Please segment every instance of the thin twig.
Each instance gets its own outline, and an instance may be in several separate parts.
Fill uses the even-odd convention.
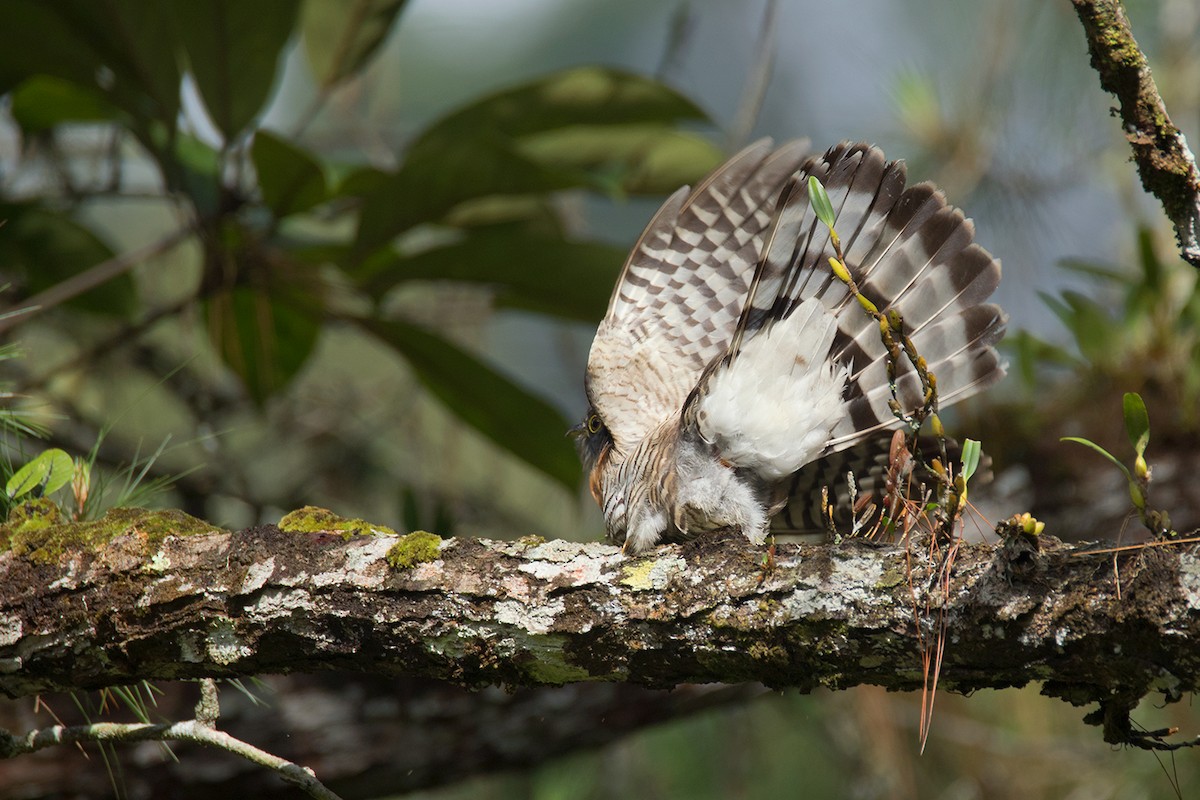
[[[775,33],[778,3],[774,0],[767,0],[757,45],[757,57],[748,75],[742,93],[742,98],[729,132],[729,144],[731,152],[740,149],[749,138],[761,110],[773,71],[776,50]]]
[[[1200,269],[1200,174],[1182,133],[1171,121],[1153,78],[1145,56],[1134,38],[1128,18],[1119,0],[1072,0],[1085,32],[1092,65],[1099,75],[1102,88],[1116,96],[1120,103],[1119,112],[1124,132],[1130,144],[1144,189],[1157,198],[1174,226],[1182,257],[1194,266]]]
[[[142,319],[124,326],[103,339],[99,340],[63,362],[38,375],[25,378],[14,386],[13,391],[17,394],[24,394],[42,389],[56,377],[66,372],[91,365],[98,359],[111,354],[122,345],[137,340],[144,333],[166,318],[175,316],[199,301],[199,297],[190,295],[168,305],[149,311]]]
[[[7,731],[0,730],[0,757],[10,758],[61,744],[86,742],[115,743],[150,741],[185,741],[221,749],[276,772],[285,780],[298,786],[310,796],[322,800],[341,800],[338,796],[322,784],[310,770],[260,749],[206,724],[199,719],[165,724],[125,723],[99,723],[66,727],[58,725],[31,731],[22,736],[17,736]]]
[[[70,300],[127,272],[139,264],[169,251],[195,234],[190,226],[185,225],[156,241],[131,251],[115,256],[61,282],[30,298],[0,318],[0,333],[25,322],[37,315]]]
[[[1161,540],[1155,540],[1120,546],[1091,550],[1083,550],[1071,553],[1071,557],[1084,557],[1152,548],[1157,547],[1169,547],[1200,542],[1200,536],[1193,536],[1189,537]]]

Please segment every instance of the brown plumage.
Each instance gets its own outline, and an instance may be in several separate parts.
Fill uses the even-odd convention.
[[[882,309],[898,308],[917,348],[937,376],[943,407],[994,384],[1004,373],[993,346],[1003,333],[1006,316],[986,301],[1000,280],[1000,263],[973,241],[973,225],[929,183],[905,188],[905,167],[869,145],[843,144],[810,158],[803,143],[789,143],[775,150],[764,140],[735,155],[694,190],[680,189],[664,203],[632,250],[591,348],[585,382],[590,408],[578,442],[593,493],[604,512],[609,536],[637,553],[663,539],[731,526],[758,542],[768,533],[772,516],[788,505],[802,507],[815,491],[813,477],[829,471],[827,460],[896,425],[878,328],[827,266],[833,251],[826,228],[815,219],[807,200],[807,176],[816,174],[830,195],[847,264],[863,292]],[[900,365],[897,383],[900,400],[910,408],[920,403],[920,384],[910,367]],[[785,513],[776,524],[794,527],[796,516]]]

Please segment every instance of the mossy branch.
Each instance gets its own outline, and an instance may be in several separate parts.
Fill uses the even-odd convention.
[[[1200,178],[1194,157],[1179,129],[1172,123],[1143,53],[1133,35],[1129,20],[1119,0],[1072,0],[1086,36],[1093,69],[1098,73],[1103,88],[1117,97],[1122,128],[1130,144],[1144,189],[1157,198],[1174,226],[1182,257],[1194,266],[1200,269]]]
[[[1033,543],[1019,536],[999,546],[960,545],[951,573],[927,551],[856,541],[824,546],[777,545],[774,569],[764,577],[760,559],[740,536],[707,537],[686,545],[661,547],[642,559],[625,559],[614,546],[528,539],[511,543],[454,538],[422,551],[411,566],[397,569],[386,556],[399,539],[373,524],[348,536],[345,530],[283,532],[273,525],[227,533],[195,521],[164,534],[162,519],[125,512],[108,539],[72,548],[69,522],[48,534],[64,547],[53,560],[27,540],[24,553],[0,553],[0,692],[16,697],[53,690],[99,688],[142,680],[189,679],[337,669],[437,679],[463,685],[556,685],[578,681],[614,681],[660,687],[688,682],[757,682],[806,690],[871,683],[900,691],[922,687],[922,636],[911,613],[914,601],[942,609],[950,634],[938,685],[958,691],[1043,683],[1043,691],[1076,704],[1100,703],[1106,720],[1118,719],[1148,693],[1174,700],[1200,685],[1200,556],[1181,546],[1093,556],[1044,536]],[[1122,727],[1106,722],[1106,735],[1119,736]]]

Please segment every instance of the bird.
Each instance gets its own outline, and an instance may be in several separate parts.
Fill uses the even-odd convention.
[[[588,353],[584,384],[589,410],[573,432],[591,493],[603,512],[608,539],[633,556],[657,545],[725,529],[738,530],[756,546],[777,530],[809,529],[818,485],[861,453],[870,461],[882,436],[903,425],[888,403],[893,399],[880,327],[828,265],[836,250],[809,202],[808,179],[816,176],[830,197],[845,264],[860,291],[883,311],[898,310],[916,349],[936,376],[941,407],[965,399],[997,382],[1006,372],[994,346],[1004,333],[1007,315],[988,301],[1001,279],[1000,261],[974,241],[974,225],[930,182],[908,186],[904,161],[887,161],[879,147],[843,141],[819,155],[803,140],[776,146],[765,138],[736,153],[694,188],[684,186],[669,196],[640,235],[624,265]],[[905,409],[920,406],[924,392],[915,370],[906,362],[895,364],[895,397]]]

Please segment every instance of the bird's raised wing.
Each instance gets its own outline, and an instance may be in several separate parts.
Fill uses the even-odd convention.
[[[868,145],[844,143],[805,163],[782,193],[728,353],[705,374],[687,411],[707,440],[730,442],[731,451],[754,453],[753,465],[773,448],[763,420],[748,419],[742,410],[754,399],[725,389],[765,380],[758,372],[792,362],[758,341],[785,335],[796,340],[795,351],[811,369],[834,367],[848,369],[845,392],[832,399],[845,406],[827,410],[824,404],[789,405],[787,413],[771,415],[776,437],[795,441],[820,428],[829,434],[823,448],[796,448],[791,469],[798,469],[817,455],[838,452],[898,422],[887,404],[893,394],[886,376],[886,352],[876,322],[865,314],[827,264],[835,253],[827,228],[817,220],[808,202],[807,177],[818,176],[830,196],[847,266],[864,294],[884,310],[898,309],[916,348],[938,379],[940,401],[944,406],[974,394],[1005,374],[993,345],[1002,336],[1007,316],[996,306],[984,302],[1000,280],[1000,263],[973,241],[974,226],[929,183],[907,187],[903,162],[887,162],[879,149]],[[918,408],[923,393],[915,372],[905,359],[897,365],[897,393],[904,408]],[[811,307],[817,301],[833,318],[835,328],[807,325],[796,331],[793,318],[822,319]],[[782,470],[785,459],[774,459],[769,477]]]
[[[664,420],[678,413],[706,366],[728,349],[782,189],[806,157],[807,142],[791,142],[773,151],[769,140],[761,140],[735,155],[692,191],[682,188],[666,200],[636,243],[624,267],[590,351],[586,379],[587,398],[611,432],[617,452],[625,452]]]

